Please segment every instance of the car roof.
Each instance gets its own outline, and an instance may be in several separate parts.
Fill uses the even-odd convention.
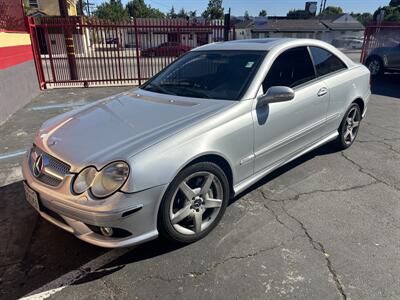
[[[314,46],[323,48],[331,52],[337,56],[349,66],[349,67],[355,65],[353,61],[335,47],[323,41],[314,39],[290,38],[264,38],[260,39],[246,39],[212,43],[201,46],[191,50],[192,51],[226,50],[254,50],[274,52],[278,52],[282,49],[287,49],[292,47],[307,46]]]
[[[291,38],[264,38],[262,39],[245,39],[222,42],[211,43],[197,48],[195,50],[269,50],[277,46],[296,40],[297,39]]]

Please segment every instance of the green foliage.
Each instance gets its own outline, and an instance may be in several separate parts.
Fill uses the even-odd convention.
[[[184,18],[184,19],[188,17],[188,15],[189,17],[188,12],[186,12],[184,8],[181,8],[177,14],[177,18]]]
[[[164,18],[165,14],[159,10],[150,6],[145,4],[144,0],[132,0],[127,3],[126,8],[128,12],[129,16],[136,18]]]
[[[95,11],[94,14],[97,18],[115,22],[128,20],[129,18],[128,12],[126,8],[124,8],[121,2],[121,0],[111,0],[108,2],[104,2],[99,5]]]
[[[167,12],[167,17],[171,19],[173,19],[177,18],[177,15],[175,11],[174,6],[172,6],[171,10],[170,10],[168,14]]]
[[[248,11],[246,10],[244,14],[244,20],[246,21],[250,20],[250,16]]]
[[[322,16],[326,16],[335,15],[343,13],[343,9],[340,7],[333,6],[329,6],[325,8],[320,15]]]
[[[264,9],[263,9],[259,12],[259,16],[266,17],[267,15],[267,11]]]
[[[356,19],[362,24],[365,26],[372,22],[373,18],[372,14],[368,12],[364,12],[366,13],[351,13],[350,15]]]
[[[202,14],[202,16],[206,19],[212,20],[213,19],[222,19],[224,16],[224,9],[222,6],[222,0],[209,0],[209,2],[207,8]]]
[[[389,6],[395,7],[399,7],[400,5],[400,0],[391,0],[389,4]]]
[[[383,6],[385,7],[380,7],[374,12],[373,16],[373,20],[376,21],[377,21],[378,17],[379,16],[381,11],[384,11],[384,17],[383,21],[392,21],[392,22],[396,21],[400,21],[400,7],[390,6]]]

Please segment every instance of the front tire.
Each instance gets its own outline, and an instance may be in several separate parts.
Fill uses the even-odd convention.
[[[373,56],[369,58],[368,57],[366,64],[367,67],[371,73],[372,76],[379,76],[383,74],[384,72],[384,67],[382,59],[378,56]]]
[[[158,229],[161,235],[171,241],[182,244],[186,244],[194,242],[201,239],[214,229],[221,219],[224,213],[229,200],[229,183],[225,173],[218,165],[210,162],[199,162],[188,167],[181,171],[174,179],[169,186],[160,205],[158,217]]]
[[[348,110],[347,110],[338,130],[339,131],[339,135],[334,143],[339,150],[343,150],[349,148],[353,143],[357,136],[361,120],[361,111],[359,105],[356,103],[352,103]]]

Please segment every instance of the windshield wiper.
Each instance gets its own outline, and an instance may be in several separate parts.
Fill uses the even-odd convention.
[[[174,87],[178,89],[182,88],[186,92],[187,92],[192,95],[192,97],[209,98],[210,98],[210,95],[206,92],[204,90],[200,90],[192,86],[189,86],[191,83],[187,81],[182,81],[180,82],[168,82],[161,84],[161,86]],[[176,95],[181,96],[191,96],[184,93],[183,94],[176,90]]]
[[[152,83],[150,83],[143,89],[148,90],[147,88],[150,88],[150,91],[152,91],[151,89],[155,90],[164,94],[169,94],[176,95],[176,94],[164,88],[160,85],[156,85]]]

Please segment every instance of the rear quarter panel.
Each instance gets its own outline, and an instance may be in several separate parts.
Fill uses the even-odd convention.
[[[324,80],[330,92],[330,97],[327,118],[327,126],[334,129],[338,128],[344,115],[351,103],[357,99],[362,99],[364,103],[364,109],[365,111],[370,94],[370,72],[366,67],[360,64],[355,64],[355,65],[346,70],[333,74],[326,78]]]

